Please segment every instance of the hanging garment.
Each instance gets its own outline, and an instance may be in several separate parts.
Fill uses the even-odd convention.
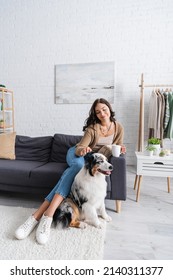
[[[163,146],[164,130],[163,124],[164,124],[165,108],[165,98],[163,93],[163,89],[161,93],[160,92],[161,100],[161,108],[160,123],[160,134],[161,146]]]
[[[168,94],[168,98],[170,113],[169,121],[167,127],[167,129],[165,131],[165,138],[170,138],[168,139],[173,140],[173,93],[171,92],[169,93]]]
[[[170,116],[170,111],[168,97],[168,92],[167,91],[163,93],[165,100],[165,109],[164,120],[163,125],[164,131],[166,131],[168,124]]]
[[[157,95],[155,90],[153,90],[150,97],[149,104],[149,111],[148,122],[149,134],[149,138],[153,137],[157,137],[154,135],[156,135],[157,127],[157,123],[158,107],[158,100]]]
[[[148,122],[149,132],[149,138],[153,137],[156,138],[160,139],[162,143],[164,133],[163,124],[165,113],[165,99],[163,94],[163,90],[161,93],[159,89],[156,90],[156,89],[152,91],[152,92],[149,103],[149,118]]]
[[[161,132],[161,125],[162,127],[161,123],[162,109],[162,98],[161,94],[159,90],[158,89],[156,93],[157,95],[157,106],[158,104],[157,112],[156,127],[155,136],[153,136],[159,139],[161,139],[161,135],[160,130]]]

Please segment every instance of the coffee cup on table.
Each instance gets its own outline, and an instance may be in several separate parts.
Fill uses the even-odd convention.
[[[121,146],[119,145],[113,144],[112,147],[112,155],[115,157],[119,157],[121,153]]]

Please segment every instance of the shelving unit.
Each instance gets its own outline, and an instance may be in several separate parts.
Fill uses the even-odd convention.
[[[0,87],[0,133],[6,133],[10,131],[13,131],[14,133],[14,102],[13,91],[3,87]]]

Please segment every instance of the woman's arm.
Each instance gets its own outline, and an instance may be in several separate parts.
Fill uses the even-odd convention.
[[[89,128],[85,131],[84,135],[81,140],[76,146],[76,155],[79,156],[83,156],[88,152],[92,151],[92,145],[94,138],[94,130],[90,128],[89,130]]]

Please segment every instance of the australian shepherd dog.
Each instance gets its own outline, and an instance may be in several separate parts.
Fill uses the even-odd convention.
[[[87,153],[84,157],[85,163],[83,168],[79,172],[76,176],[72,185],[70,196],[63,201],[57,209],[54,214],[53,219],[54,223],[59,227],[63,228],[70,227],[85,228],[87,224],[100,228],[101,227],[101,223],[98,217],[101,217],[108,222],[111,221],[111,217],[106,213],[105,206],[105,199],[106,195],[107,185],[105,177],[110,175],[113,167],[107,160],[105,156],[99,153]]]

